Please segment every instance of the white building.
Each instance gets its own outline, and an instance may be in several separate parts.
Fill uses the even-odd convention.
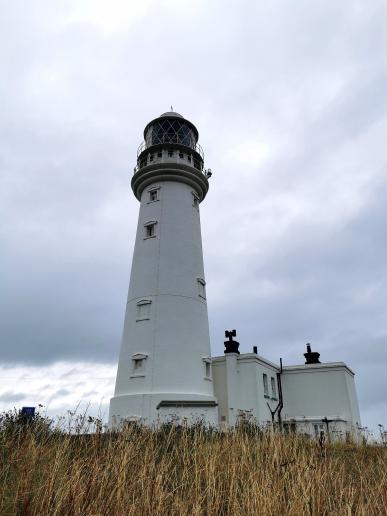
[[[278,422],[286,429],[318,434],[322,431],[331,435],[349,432],[361,424],[352,371],[343,363],[319,364],[318,353],[306,352],[307,364],[283,368],[254,353],[239,354],[235,331],[229,333],[224,356],[211,358],[200,224],[199,204],[207,194],[211,172],[204,170],[203,154],[198,143],[198,132],[194,125],[177,113],[170,111],[151,121],[144,129],[144,142],[139,148],[136,168],[131,182],[133,193],[140,203],[140,208],[114,398],[110,402],[110,422],[114,427],[124,420],[140,421],[149,425],[172,420],[194,422],[200,420],[212,425],[232,426],[242,419],[248,419],[257,423]]]
[[[305,354],[306,364],[282,367],[269,361],[257,353],[255,347],[253,353],[238,354],[239,343],[231,339],[234,335],[227,332],[230,340],[225,343],[226,347],[225,355],[212,358],[212,372],[215,392],[218,402],[219,422],[220,426],[232,426],[241,421],[248,421],[263,425],[275,423],[286,431],[295,431],[317,436],[322,433],[331,438],[345,438],[348,434],[355,435],[360,425],[360,417],[354,381],[354,373],[343,362],[329,363],[319,363],[319,353],[312,352],[309,344]]]

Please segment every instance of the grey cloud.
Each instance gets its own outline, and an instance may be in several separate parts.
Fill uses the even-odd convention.
[[[68,396],[70,393],[71,395],[71,391],[67,389],[63,389],[63,388],[58,390],[54,393],[53,397],[61,397]]]
[[[0,346],[4,363],[44,363],[85,360],[113,363],[118,358],[138,206],[130,191],[130,179],[143,126],[171,104],[198,125],[208,165],[214,169],[210,191],[201,211],[212,344],[215,355],[223,352],[223,329],[236,327],[243,351],[257,345],[263,354],[276,361],[281,355],[286,363],[300,362],[307,340],[321,352],[323,360],[345,360],[357,372],[359,397],[370,419],[377,417],[371,406],[381,406],[383,395],[373,399],[371,391],[386,392],[385,379],[375,372],[381,359],[385,361],[387,249],[385,244],[386,194],[387,71],[385,61],[387,8],[381,0],[366,6],[347,1],[334,4],[279,1],[267,3],[198,2],[187,11],[183,2],[174,8],[155,2],[148,13],[129,25],[106,33],[91,20],[71,21],[75,3],[65,9],[44,0],[35,8],[16,2],[8,5],[0,22],[3,113],[0,123],[0,248],[1,259]],[[246,142],[266,144],[269,156],[257,165],[236,152]],[[76,367],[61,377],[76,378]],[[74,389],[85,385],[74,379]]]
[[[5,402],[18,402],[22,400],[27,398],[28,395],[24,393],[20,393],[11,391],[8,391],[1,394],[0,395],[0,401]]]

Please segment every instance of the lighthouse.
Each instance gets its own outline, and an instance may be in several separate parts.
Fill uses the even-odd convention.
[[[218,423],[217,401],[214,396],[207,305],[200,222],[200,204],[208,193],[210,171],[205,171],[203,153],[198,143],[199,134],[195,126],[178,113],[170,111],[149,122],[144,129],[144,141],[138,149],[137,162],[131,182],[133,192],[140,205],[121,347],[114,395],[110,403],[110,422],[113,427],[125,421],[137,421],[150,426],[169,421],[193,423],[200,421],[213,425]]]

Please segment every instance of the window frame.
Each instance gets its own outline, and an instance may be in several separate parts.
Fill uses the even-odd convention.
[[[198,292],[198,296],[203,299],[206,300],[206,283],[204,279],[200,277],[197,277],[197,284]]]
[[[211,357],[203,357],[202,359],[204,367],[204,379],[210,381],[212,381],[212,361]]]
[[[267,373],[263,373],[263,379],[264,397],[270,398],[269,394],[268,377]]]
[[[131,371],[130,378],[132,378],[145,377],[146,369],[146,361],[148,357],[148,354],[144,353],[136,353],[132,355],[131,360]]]
[[[156,231],[157,220],[153,220],[151,221],[147,221],[144,225],[144,230],[145,232],[143,240],[147,239],[154,238],[157,236]],[[152,228],[152,234],[148,234],[149,230],[148,228]]]
[[[271,376],[271,394],[272,398],[276,400],[277,399],[277,395],[276,382],[275,377]]]
[[[152,300],[148,299],[142,299],[136,303],[136,322],[147,320],[150,320],[151,316],[151,310]],[[141,310],[142,307],[147,307],[147,309],[145,309]]]
[[[191,192],[192,196],[192,205],[195,209],[199,211],[200,198],[199,197],[196,192],[193,191]]]
[[[148,204],[156,202],[160,200],[160,191],[161,187],[157,185],[153,185],[146,190],[147,194],[147,199],[146,203]],[[151,195],[156,192],[156,199],[153,199],[152,201]],[[151,221],[149,222],[153,222],[155,221]]]

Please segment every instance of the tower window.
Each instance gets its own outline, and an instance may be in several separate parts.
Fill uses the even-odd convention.
[[[152,300],[142,300],[137,303],[136,308],[136,321],[150,320],[150,312]]]
[[[267,374],[263,374],[263,378],[264,394],[265,396],[269,396],[268,381],[268,379]]]
[[[143,359],[135,359],[133,360],[134,364],[134,370],[137,371],[141,369],[143,364]]]
[[[184,158],[184,155],[181,151],[179,154],[179,158]]]
[[[172,157],[173,155],[173,150],[168,150],[168,157]]]
[[[156,228],[157,221],[148,221],[144,226],[145,232],[144,239],[156,237],[156,232],[155,228]]]
[[[146,363],[147,355],[142,353],[137,353],[133,355],[132,356],[132,357],[131,377],[134,377],[145,376],[145,365]]]
[[[162,151],[158,152],[157,156],[160,158],[162,157],[162,152],[160,152]]]
[[[149,159],[152,163],[153,160],[154,158],[154,155],[152,154],[150,154]]]
[[[212,369],[211,358],[209,357],[205,357],[203,358],[204,370],[204,378],[208,380],[211,380],[212,378]]]
[[[153,224],[151,224],[146,226],[146,237],[150,237],[155,236],[155,225]]]
[[[190,163],[191,161],[191,155],[188,155],[187,158]]]
[[[206,292],[205,288],[206,284],[205,280],[201,278],[197,278],[198,290],[198,295],[204,299],[206,299]]]
[[[196,193],[192,192],[193,201],[192,204],[196,209],[199,209],[199,198]]]
[[[149,202],[153,202],[159,200],[158,197],[158,189],[154,189],[149,191]]]
[[[271,377],[271,383],[272,397],[275,398],[276,398],[277,394],[276,393],[276,385],[275,378],[273,377]]]

